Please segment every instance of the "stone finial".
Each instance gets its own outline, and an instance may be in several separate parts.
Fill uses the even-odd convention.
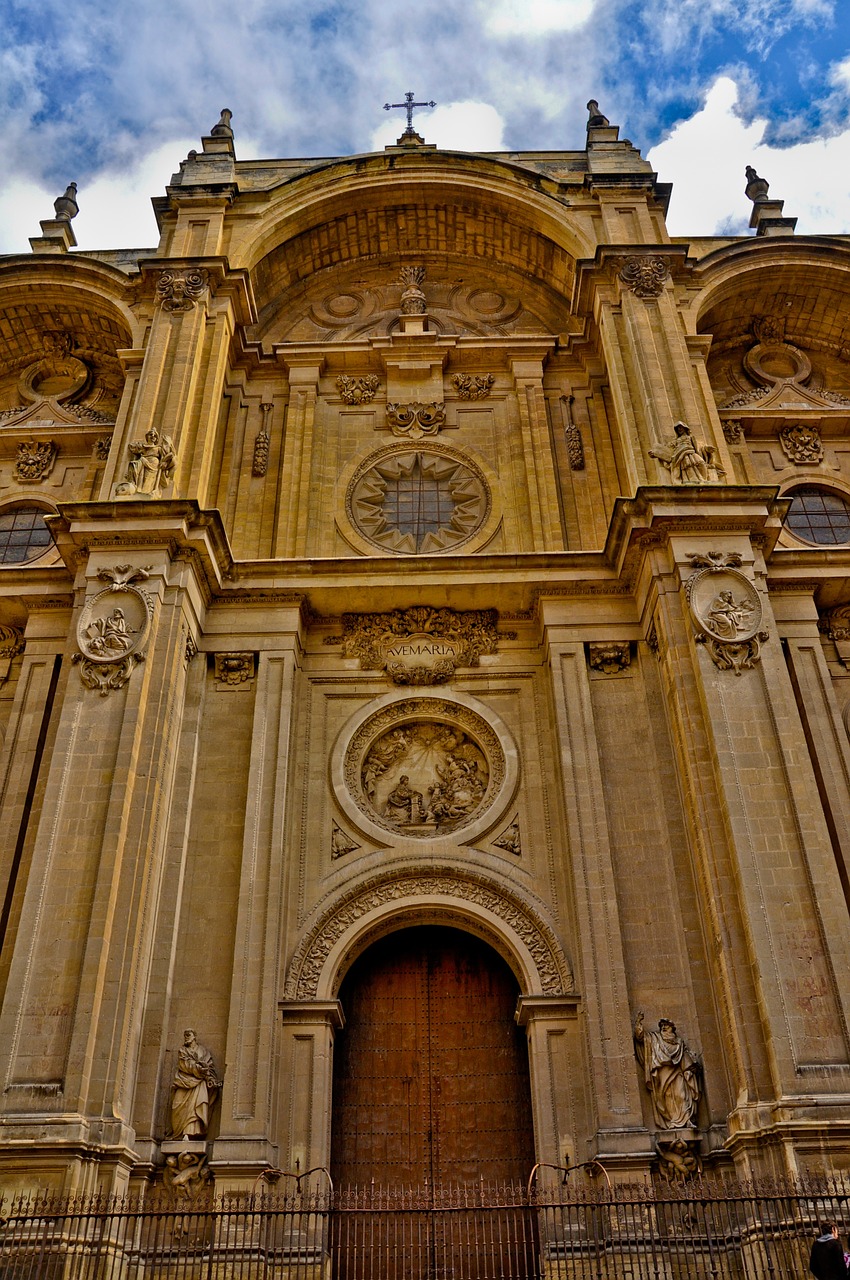
[[[55,221],[69,221],[75,217],[79,211],[76,199],[77,189],[77,182],[70,182],[63,194],[54,201]]]
[[[220,111],[220,119],[213,127],[210,132],[210,137],[222,137],[233,138],[234,134],[231,126],[232,110],[225,108]]]
[[[768,198],[769,184],[766,180],[760,177],[755,169],[751,165],[747,165],[745,172],[747,179],[747,185],[745,189],[745,193],[748,198],[755,203],[764,201]]]
[[[588,117],[587,128],[606,127],[610,126],[610,121],[605,115],[600,112],[598,102],[592,99],[587,102]]]

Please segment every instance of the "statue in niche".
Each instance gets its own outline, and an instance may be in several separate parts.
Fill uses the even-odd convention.
[[[211,1108],[221,1087],[210,1052],[198,1042],[193,1029],[185,1029],[184,1041],[178,1052],[178,1065],[172,1082],[171,1103],[171,1131],[174,1138],[204,1138],[207,1133]]]
[[[697,1109],[702,1090],[702,1065],[691,1053],[670,1019],[660,1018],[657,1031],[644,1028],[644,1014],[639,1012],[634,1025],[635,1054],[644,1072],[645,1084],[651,1096],[656,1126],[665,1130],[695,1127]]]
[[[682,485],[716,483],[725,474],[715,463],[715,450],[713,446],[699,445],[689,427],[683,422],[677,422],[674,428],[674,438],[670,445],[663,448],[649,450],[650,456],[656,458],[669,469],[672,483]]]
[[[125,478],[116,488],[116,496],[131,496],[135,494],[157,497],[164,486],[168,484],[175,468],[177,459],[173,443],[170,437],[160,434],[155,427],[151,427],[146,434],[143,441],[132,441],[129,446],[130,457]]]
[[[455,726],[434,722],[415,722],[391,730],[378,739],[367,754],[362,767],[362,785],[371,805],[383,819],[398,828],[427,826],[434,830],[451,829],[470,819],[484,798],[489,780],[489,769],[485,755],[476,743]]]

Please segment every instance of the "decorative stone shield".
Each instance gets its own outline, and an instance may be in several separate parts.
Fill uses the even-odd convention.
[[[751,582],[738,570],[726,567],[721,569],[705,568],[695,574],[690,583],[689,602],[692,615],[699,628],[715,640],[727,643],[745,643],[753,639],[762,628],[762,608],[759,596]]]
[[[114,587],[102,590],[89,600],[83,610],[77,626],[77,639],[80,650],[84,657],[96,664],[115,663],[140,652],[146,642],[149,626],[149,609],[145,596],[135,587],[124,585],[119,593]]]

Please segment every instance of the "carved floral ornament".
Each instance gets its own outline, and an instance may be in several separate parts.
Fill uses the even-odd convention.
[[[480,714],[467,700],[460,702],[432,695],[398,699],[389,694],[390,701],[375,711],[362,713],[341,735],[332,754],[332,777],[335,796],[354,824],[385,845],[389,836],[417,841],[447,839],[468,842],[492,827],[512,799],[517,779],[517,751],[503,723],[483,706]]]
[[[760,645],[770,637],[762,625],[763,614],[761,600],[753,584],[740,570],[741,556],[737,553],[711,552],[707,555],[693,554],[689,557],[695,570],[684,586],[693,620],[698,628],[695,639],[704,644],[715,665],[722,670],[734,670],[736,675],[755,666],[760,657]]]
[[[457,666],[478,667],[481,654],[496,653],[498,640],[497,610],[456,611],[448,608],[418,607],[384,613],[343,614],[342,656],[359,658],[362,669],[384,669],[394,683],[409,685],[441,684],[451,679]],[[328,643],[337,643],[337,637],[328,637]]]
[[[206,294],[209,286],[209,274],[204,268],[189,268],[187,269],[167,269],[161,272],[156,287],[156,298],[164,310],[174,313],[182,313],[191,311],[199,300]]]
[[[377,375],[367,375],[359,377],[352,377],[341,373],[336,380],[336,385],[342,399],[346,403],[352,405],[372,402],[379,388],[379,380]]]
[[[474,923],[482,912],[493,918],[496,926],[487,931],[487,941],[498,943],[506,934],[512,943],[518,941],[529,953],[536,969],[535,982],[540,993],[554,995],[568,994],[575,990],[571,966],[557,942],[554,933],[535,908],[507,888],[476,872],[460,872],[455,868],[434,866],[426,872],[407,870],[388,876],[378,876],[353,888],[329,907],[300,943],[289,966],[284,993],[286,999],[309,999],[317,997],[324,976],[328,987],[331,975],[324,973],[333,949],[347,935],[356,935],[359,923],[368,915],[392,907],[397,921],[434,916],[429,905],[455,901],[454,917],[466,915],[474,932],[483,932]],[[502,954],[512,949],[503,942],[498,948]]]
[[[822,462],[824,455],[824,446],[817,426],[803,423],[783,425],[779,433],[779,441],[785,455],[796,464],[816,464]]]
[[[444,403],[434,402],[425,403],[415,402],[404,404],[397,402],[391,402],[386,405],[387,424],[394,436],[412,439],[418,439],[424,436],[437,435],[445,423],[446,411]]]
[[[467,400],[475,400],[488,398],[496,377],[491,373],[478,375],[460,372],[453,375],[452,382],[460,399]]]
[[[57,447],[53,440],[31,440],[19,442],[13,473],[15,479],[20,483],[37,483],[46,478],[51,472],[57,455]]]
[[[666,282],[669,277],[669,268],[664,258],[654,255],[635,255],[626,260],[619,273],[619,280],[638,297],[645,299],[659,297],[663,291]]]
[[[153,598],[133,584],[149,577],[148,569],[121,565],[100,570],[98,577],[110,585],[86,601],[77,624],[77,641],[80,652],[74,655],[73,661],[80,664],[81,678],[85,686],[105,695],[124,686],[136,665],[145,659],[143,649],[147,640],[153,609]]]

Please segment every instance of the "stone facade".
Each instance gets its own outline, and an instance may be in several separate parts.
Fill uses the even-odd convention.
[[[411,923],[448,922],[483,939],[507,960],[521,988],[517,1019],[527,1034],[537,1159],[559,1164],[598,1157],[614,1180],[657,1170],[660,1151],[682,1148],[694,1165],[752,1175],[847,1167],[850,1140],[849,691],[845,614],[850,603],[850,239],[775,235],[674,242],[663,219],[669,192],[614,126],[591,122],[584,152],[458,156],[409,140],[378,155],[315,161],[238,162],[229,131],[207,136],[155,203],[161,232],[156,252],[73,253],[68,225],[45,224],[32,254],[0,261],[0,735],[0,869],[2,873],[0,1190],[126,1191],[178,1166],[171,1114],[180,1044],[191,1028],[203,1050],[189,1153],[222,1190],[250,1188],[266,1168],[304,1169],[329,1163],[333,1040],[345,1018],[337,992],[348,967],[377,938]],[[686,1067],[654,1061],[682,1044]]]

